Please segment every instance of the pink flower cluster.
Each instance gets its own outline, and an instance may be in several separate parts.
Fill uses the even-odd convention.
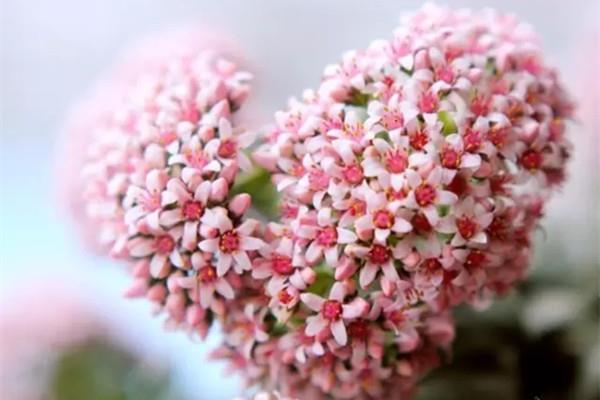
[[[267,223],[247,217],[252,197],[233,188],[239,173],[253,167],[243,150],[252,144],[255,136],[240,129],[234,116],[248,94],[248,75],[214,52],[204,50],[166,59],[124,89],[114,112],[93,134],[84,171],[85,212],[111,255],[128,261],[136,278],[127,295],[147,297],[168,314],[168,324],[205,335],[213,319],[220,320],[225,342],[213,355],[228,360],[232,369],[242,370],[249,382],[297,399],[409,397],[420,377],[443,360],[454,335],[451,307],[466,302],[480,307],[512,287],[525,276],[532,250],[531,239],[550,192],[562,182],[570,148],[563,133],[572,108],[553,71],[544,64],[534,33],[515,19],[492,12],[453,11],[428,6],[404,20],[391,41],[376,41],[364,50],[348,52],[340,63],[327,67],[318,90],[309,90],[275,115],[276,122],[251,158],[271,171],[281,198],[281,219]]]
[[[103,123],[97,125],[88,145],[87,158],[83,168],[85,212],[98,233],[96,237],[112,256],[126,260],[131,264],[135,281],[126,294],[130,296],[145,296],[168,312],[170,325],[187,327],[204,335],[214,314],[224,314],[226,301],[233,299],[237,276],[252,267],[247,251],[257,250],[264,243],[256,237],[258,221],[243,217],[252,202],[248,194],[230,195],[230,189],[239,169],[247,169],[252,165],[243,150],[254,141],[254,133],[242,131],[233,121],[235,111],[239,109],[249,92],[249,73],[239,71],[233,63],[211,50],[199,50],[154,61],[152,67],[141,71],[141,77],[119,87],[119,101]]]
[[[570,148],[563,131],[572,109],[552,69],[544,64],[533,32],[513,18],[486,11],[478,13],[427,7],[404,20],[391,41],[376,41],[365,50],[347,52],[340,63],[326,67],[321,85],[292,100],[286,109],[276,113],[276,124],[254,158],[274,173],[274,180],[282,196],[283,216],[279,226],[272,224],[266,237],[270,247],[262,249],[252,276],[270,279],[264,288],[272,313],[284,328],[277,352],[288,368],[278,367],[276,380],[301,390],[309,380],[317,393],[298,397],[380,398],[406,381],[406,377],[431,364],[411,361],[420,351],[447,345],[453,331],[446,313],[455,305],[465,302],[478,306],[486,306],[494,295],[506,292],[526,275],[531,253],[531,240],[549,193],[562,182]],[[251,362],[254,367],[272,357],[269,342],[257,346]]]

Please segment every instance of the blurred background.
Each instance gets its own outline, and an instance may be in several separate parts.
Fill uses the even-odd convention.
[[[3,371],[17,361],[9,357],[17,326],[30,335],[45,331],[38,318],[69,325],[67,304],[77,304],[103,328],[91,330],[104,335],[85,335],[61,357],[53,356],[58,372],[44,375],[68,399],[62,380],[71,375],[93,399],[123,399],[154,398],[134,390],[121,395],[99,393],[95,398],[93,384],[70,371],[93,371],[118,386],[122,384],[120,370],[142,371],[131,375],[131,387],[147,387],[150,380],[156,383],[155,398],[230,399],[243,390],[236,377],[222,376],[222,365],[206,362],[206,355],[219,339],[214,331],[206,343],[195,343],[183,334],[165,334],[160,318],[153,318],[145,301],[126,301],[121,295],[130,279],[120,267],[87,254],[56,204],[53,153],[66,112],[113,62],[125,44],[162,29],[203,24],[228,32],[244,52],[257,83],[250,100],[252,124],[261,125],[292,95],[300,95],[302,88],[316,86],[325,64],[338,60],[345,50],[365,46],[373,39],[390,37],[401,13],[421,6],[420,1],[296,0],[215,1],[203,0],[139,0],[88,2],[72,0],[2,0],[0,12],[1,49],[0,118],[0,312],[3,316],[0,356]],[[483,313],[460,309],[457,316],[459,323],[453,364],[434,373],[424,382],[421,399],[458,399],[478,395],[490,399],[597,399],[600,356],[598,324],[599,203],[600,71],[600,2],[594,0],[482,1],[451,1],[452,7],[491,7],[513,13],[532,24],[540,34],[549,61],[556,65],[582,111],[570,130],[575,147],[567,184],[551,203],[538,238],[532,278],[518,290]],[[61,303],[49,294],[56,290],[70,299]],[[20,376],[40,383],[40,374]],[[50,349],[57,350],[56,342],[48,341]],[[47,355],[37,364],[51,360]]]

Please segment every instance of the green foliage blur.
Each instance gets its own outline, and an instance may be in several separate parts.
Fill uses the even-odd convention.
[[[167,372],[143,363],[135,357],[107,342],[97,339],[69,349],[60,355],[53,369],[49,384],[49,399],[54,400],[182,400],[173,389]]]

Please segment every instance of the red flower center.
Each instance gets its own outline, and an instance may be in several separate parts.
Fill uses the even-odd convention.
[[[415,198],[418,205],[422,207],[425,207],[433,203],[436,197],[436,191],[430,184],[424,183],[415,189]]]
[[[272,267],[274,271],[281,275],[290,275],[293,271],[292,261],[289,257],[277,254],[272,257]]]
[[[493,126],[488,133],[488,136],[490,140],[497,148],[501,148],[506,144],[508,136],[508,128],[500,128],[496,126]]]
[[[217,278],[217,274],[215,268],[209,265],[202,268],[198,271],[198,278],[201,282],[206,284],[214,282]]]
[[[399,325],[403,323],[406,319],[403,311],[401,310],[396,310],[389,312],[387,315],[387,319],[395,325]]]
[[[305,168],[300,164],[294,164],[290,169],[289,173],[293,176],[297,177],[301,177],[305,172]]]
[[[391,201],[404,199],[405,198],[407,194],[405,190],[401,188],[401,189],[397,191],[393,190],[394,189],[390,187],[386,192],[387,198]]]
[[[348,327],[348,332],[350,336],[359,340],[366,340],[368,336],[369,332],[369,328],[367,323],[364,320],[360,319],[350,323]]]
[[[390,151],[387,155],[386,162],[386,166],[389,171],[393,173],[401,173],[406,169],[408,165],[408,161],[407,157],[404,153],[399,150],[394,151]]]
[[[374,214],[373,219],[374,226],[380,229],[390,229],[394,225],[395,219],[393,214],[387,210],[379,210]]]
[[[286,290],[288,289],[283,289],[279,291],[278,295],[278,299],[280,303],[286,305],[290,303],[295,298]]]
[[[506,217],[499,216],[494,218],[488,227],[487,232],[493,237],[502,240],[506,238],[508,233],[508,227],[509,225]]]
[[[162,145],[167,145],[171,143],[178,138],[177,133],[173,131],[168,131],[166,132],[162,132],[160,135],[159,140]]]
[[[423,149],[428,142],[429,140],[428,134],[420,130],[416,132],[409,136],[409,142],[410,144],[414,149],[419,151]]]
[[[326,300],[322,306],[322,313],[325,318],[332,321],[339,319],[342,313],[342,305],[339,301],[333,300]]]
[[[297,206],[287,203],[289,204],[284,204],[281,209],[281,214],[282,218],[293,219],[297,217],[298,213],[299,210]]]
[[[359,184],[363,179],[363,173],[362,169],[359,165],[355,164],[353,165],[347,166],[342,172],[344,179],[348,182],[352,184]]]
[[[452,180],[445,188],[460,197],[465,194],[468,188],[468,185],[466,180],[462,175],[458,174],[456,174]]]
[[[380,265],[387,263],[390,259],[390,252],[388,248],[384,246],[378,244],[374,244],[370,250],[368,254],[369,259],[372,263]]]
[[[444,270],[443,279],[443,284],[448,285],[450,285],[453,280],[459,275],[459,271],[455,270]]]
[[[436,72],[437,78],[444,81],[447,83],[451,83],[454,79],[454,73],[452,69],[449,65],[445,65],[442,67],[437,69]]]
[[[464,147],[466,151],[473,152],[477,151],[480,147],[482,143],[482,137],[481,132],[467,128],[465,135],[463,137]]]
[[[312,190],[317,191],[327,188],[329,182],[329,178],[325,172],[320,170],[312,170],[309,174],[308,178],[310,187]]]
[[[459,153],[455,150],[451,148],[447,148],[442,151],[441,158],[441,162],[444,167],[450,169],[456,169],[460,166],[461,158]]]
[[[479,267],[485,262],[486,258],[484,253],[478,250],[475,250],[470,252],[465,261],[465,266],[469,269],[475,269]]]
[[[220,144],[217,153],[219,157],[226,158],[230,158],[236,155],[237,151],[237,146],[235,142],[231,140],[223,140]]]
[[[438,100],[436,96],[432,93],[428,91],[428,92],[423,93],[419,99],[418,105],[421,112],[426,113],[431,113],[436,111],[438,104]]]
[[[471,103],[471,110],[475,115],[479,116],[488,114],[490,105],[490,99],[484,96],[477,95],[473,99]]]
[[[420,234],[430,233],[432,228],[426,216],[422,213],[418,213],[413,216],[411,223],[419,235]]]
[[[383,125],[386,129],[391,130],[402,127],[404,123],[403,117],[401,113],[397,111],[388,111],[383,114],[381,121]]]
[[[437,258],[429,258],[423,261],[423,267],[427,269],[429,271],[433,272],[442,268],[442,266],[440,262]]]
[[[335,228],[331,227],[326,227],[319,230],[316,237],[317,243],[323,246],[328,247],[335,245],[337,242],[337,232]]]
[[[352,204],[350,206],[349,211],[352,216],[361,216],[365,214],[366,210],[366,203],[363,201],[357,200],[353,200]]]
[[[161,254],[168,254],[172,252],[175,247],[175,240],[169,235],[163,235],[156,238],[155,247],[156,245],[156,251]]]
[[[240,244],[240,239],[238,234],[233,230],[225,232],[221,236],[219,242],[219,246],[220,250],[224,253],[232,253],[239,250]]]
[[[204,154],[201,150],[193,151],[188,149],[184,151],[184,155],[187,162],[190,166],[196,168],[201,169],[207,164],[207,160]]]
[[[526,168],[530,170],[535,170],[539,169],[542,163],[542,157],[541,153],[535,151],[535,150],[530,149],[525,151],[521,157],[521,164]]]
[[[474,236],[477,229],[477,225],[471,218],[467,217],[462,217],[456,221],[456,225],[459,232],[463,238],[468,239]]]
[[[188,201],[183,205],[182,210],[184,217],[189,220],[196,220],[200,218],[204,211],[203,206],[200,202],[194,201]]]

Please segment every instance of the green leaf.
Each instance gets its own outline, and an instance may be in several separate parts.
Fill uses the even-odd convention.
[[[277,337],[282,336],[288,332],[288,329],[286,325],[281,323],[275,323],[272,327],[270,331],[270,335],[275,336]]]
[[[323,296],[327,295],[333,284],[335,280],[334,275],[334,270],[325,263],[321,263],[313,268],[316,274],[316,278],[314,283],[310,285],[307,289],[308,292]]]
[[[437,212],[440,217],[444,217],[448,214],[450,210],[450,206],[448,205],[438,205],[437,208]]]
[[[362,92],[356,89],[352,89],[351,94],[350,92],[349,98],[346,102],[346,104],[357,106],[366,107],[369,102],[371,99],[371,95]]]
[[[92,400],[162,400],[180,398],[173,393],[168,374],[164,371],[148,369],[143,360],[139,360],[133,355],[105,341],[98,339],[67,349],[59,354],[52,371],[48,389],[50,399],[77,400],[83,399]]]
[[[383,360],[383,364],[387,366],[393,365],[397,359],[399,352],[397,347],[394,342],[387,344],[386,343],[384,350]]]
[[[391,140],[388,132],[386,131],[381,131],[375,135],[375,139],[376,138],[382,139],[388,142],[391,142]]]
[[[279,195],[275,187],[271,181],[271,175],[266,169],[259,167],[254,167],[251,171],[239,175],[230,192],[231,197],[241,193],[247,193],[251,195],[252,199],[252,206],[259,212],[268,218],[275,218],[278,214]]]
[[[494,57],[488,57],[486,61],[485,68],[485,69],[489,74],[493,75],[497,75],[498,71],[496,64],[496,61]]]
[[[442,123],[443,125],[442,132],[444,136],[447,136],[451,134],[459,132],[458,131],[457,126],[454,120],[448,111],[439,111],[438,114],[438,118]]]

